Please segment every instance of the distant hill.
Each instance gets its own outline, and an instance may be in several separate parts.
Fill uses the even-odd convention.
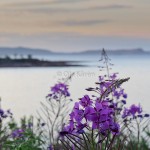
[[[138,55],[141,54],[139,55],[144,54],[150,54],[150,52],[148,51],[144,51],[143,49],[139,48],[137,49],[125,49],[111,50],[106,50],[107,54],[110,55],[134,55],[132,54],[137,55]],[[94,55],[100,54],[101,50],[87,50],[80,53],[81,54],[92,54],[90,55],[96,54]]]
[[[48,55],[52,53],[51,51],[42,49],[36,49],[21,47],[12,48],[8,47],[0,47],[0,54],[1,56],[10,55],[30,55],[28,54],[33,55]]]
[[[34,55],[32,56],[39,55],[68,55],[72,54],[77,55],[81,54],[82,55],[88,54],[91,55],[95,55],[100,54],[101,50],[88,50],[80,52],[64,52],[66,53],[60,52],[54,52],[49,50],[41,49],[36,49],[21,47],[12,48],[8,47],[0,47],[0,56],[13,55]],[[131,55],[135,54],[134,55],[138,54],[142,55],[143,54],[150,54],[150,51],[145,51],[142,49],[139,48],[135,49],[126,49],[110,50],[106,50],[106,52],[110,55]]]

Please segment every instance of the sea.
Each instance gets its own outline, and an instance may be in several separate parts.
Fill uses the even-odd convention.
[[[106,73],[105,70],[101,71],[99,67],[104,65],[102,61],[98,61],[101,59],[101,55],[91,55],[89,54],[85,55],[72,54],[68,55],[64,54],[62,55],[38,56],[39,59],[56,61],[61,60],[76,61],[81,64],[86,66],[72,67],[47,67],[15,68],[0,68],[0,89],[1,107],[5,110],[10,109],[13,113],[16,120],[24,116],[37,116],[37,113],[41,108],[40,102],[46,102],[46,96],[50,93],[50,89],[56,82],[60,81],[64,78],[68,77],[73,73],[75,74],[69,82],[68,81],[70,94],[73,100],[72,104],[84,95],[89,93],[85,89],[88,87],[95,87],[95,84],[98,80],[98,76]],[[130,77],[130,80],[122,85],[128,95],[127,102],[127,107],[134,103],[143,107],[144,112],[150,113],[150,55],[113,55],[109,57],[113,66],[111,66],[110,73],[119,73],[118,76],[120,78],[125,78]]]

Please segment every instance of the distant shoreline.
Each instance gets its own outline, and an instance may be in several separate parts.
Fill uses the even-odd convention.
[[[33,59],[25,58],[18,59],[4,58],[0,58],[0,68],[9,67],[82,67],[86,66],[84,65],[79,64],[79,61],[51,61],[43,60],[35,59],[31,58]]]
[[[103,49],[92,49],[80,51],[60,52],[62,51],[57,52],[45,49],[34,48],[20,47],[0,47],[0,57],[10,56],[15,57],[22,57],[30,55],[35,56],[42,56],[65,55],[83,55],[87,54],[94,55],[92,54],[100,55],[102,50]],[[150,50],[145,50],[141,48],[134,48],[132,49],[106,49],[107,54],[112,55],[134,55],[141,54],[139,55],[146,54],[150,55]]]

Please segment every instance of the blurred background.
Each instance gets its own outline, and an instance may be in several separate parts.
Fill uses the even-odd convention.
[[[45,98],[49,91],[51,86],[59,79],[70,76],[74,72],[76,73],[70,82],[70,91],[75,102],[86,93],[85,88],[92,86],[94,86],[94,82],[98,80],[98,75],[104,74],[97,68],[103,63],[98,61],[101,57],[101,51],[104,47],[113,64],[111,72],[119,72],[119,78],[131,77],[130,81],[124,84],[125,89],[128,94],[128,105],[133,103],[142,105],[147,112],[150,108],[150,93],[149,91],[150,81],[150,21],[149,17],[150,11],[150,0],[132,0],[128,1],[122,0],[116,0],[112,1],[108,0],[103,1],[95,0],[10,0],[1,0],[0,3],[0,86],[0,95],[3,107],[11,109],[17,119],[18,118],[24,115],[32,115],[36,114],[36,110],[40,107],[40,101],[45,101]]]

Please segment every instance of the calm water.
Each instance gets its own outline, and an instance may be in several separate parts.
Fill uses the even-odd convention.
[[[97,80],[97,76],[103,73],[98,70],[99,69],[95,66],[99,65],[98,58],[99,56],[68,56],[53,56],[46,59],[60,60],[58,59],[65,60],[65,59],[72,60],[77,60],[90,61],[86,63],[92,65],[89,67],[82,67],[74,68],[76,67],[54,68],[0,68],[0,95],[2,100],[2,104],[3,108],[10,108],[14,114],[16,118],[26,115],[32,115],[36,114],[36,110],[40,110],[40,101],[45,101],[45,97],[48,93],[51,86],[60,78],[69,76],[71,73],[75,72],[75,75],[70,83],[70,90],[72,94],[72,97],[75,101],[84,94],[86,93],[85,88],[87,87],[94,86],[94,82]],[[116,65],[113,68],[112,72],[120,72],[119,77],[122,78],[129,77],[131,78],[129,82],[125,83],[123,87],[125,88],[128,95],[128,104],[136,103],[137,104],[139,103],[145,108],[143,109],[149,112],[150,108],[150,90],[149,92],[150,86],[150,56],[133,56],[135,57],[127,56],[112,56],[112,62]]]

